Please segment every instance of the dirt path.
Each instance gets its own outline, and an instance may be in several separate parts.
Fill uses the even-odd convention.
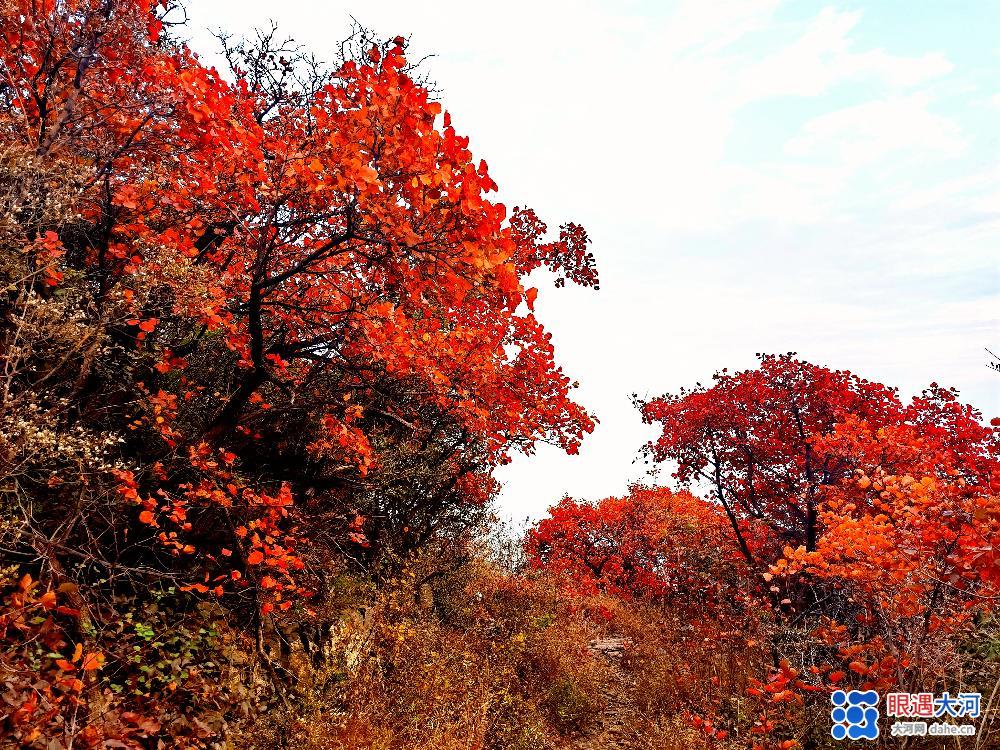
[[[602,692],[602,697],[605,707],[594,728],[586,735],[578,738],[569,746],[569,750],[616,750],[622,746],[627,731],[624,722],[625,711],[622,702],[622,696],[626,691],[609,687]],[[626,674],[619,666],[621,657],[628,644],[627,639],[610,637],[592,641],[589,646],[592,652],[608,661],[619,687],[627,680]]]

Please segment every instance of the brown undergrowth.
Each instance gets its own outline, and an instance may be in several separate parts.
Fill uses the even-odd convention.
[[[652,606],[601,595],[579,595],[551,577],[507,573],[486,562],[473,561],[445,574],[433,569],[431,561],[417,561],[369,602],[355,607],[331,635],[328,650],[337,656],[299,682],[298,694],[290,706],[244,724],[233,746],[250,750],[333,748],[365,750],[592,748],[603,747],[654,748],[726,747],[725,733],[716,737],[691,723],[699,710],[740,692],[748,677],[745,641],[705,638],[697,624],[682,621]],[[621,650],[609,655],[592,646],[610,636],[622,642]]]

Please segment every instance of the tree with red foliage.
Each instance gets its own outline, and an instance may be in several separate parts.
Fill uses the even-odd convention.
[[[593,504],[564,497],[526,536],[526,549],[531,565],[565,576],[573,585],[588,590],[600,590],[628,597],[649,597],[662,600],[714,603],[725,588],[734,584],[741,566],[738,551],[733,543],[726,519],[717,505],[700,499],[684,491],[675,493],[664,487],[633,486],[625,497],[610,497]]]
[[[726,511],[745,558],[759,573],[788,546],[814,551],[823,529],[820,515],[822,488],[836,486],[857,467],[856,457],[819,440],[849,419],[862,419],[874,429],[908,424],[927,441],[959,459],[968,482],[986,483],[996,463],[996,435],[972,408],[959,403],[954,392],[934,386],[905,406],[894,389],[849,373],[814,365],[789,355],[765,355],[757,369],[732,374],[724,370],[715,374],[713,384],[659,397],[639,404],[645,422],[659,425],[662,434],[647,446],[653,460],[677,462],[676,477],[683,483],[703,483]],[[747,535],[746,523],[763,526],[769,532],[756,548]],[[902,465],[891,468],[906,473]]]
[[[31,545],[53,559],[83,542],[93,559],[146,568],[134,543],[148,533],[160,543],[153,569],[183,571],[197,591],[249,590],[263,607],[289,606],[308,544],[371,563],[386,551],[407,552],[448,525],[458,528],[493,494],[492,468],[543,440],[573,452],[594,421],[570,396],[573,385],[555,363],[550,338],[532,313],[536,292],[521,282],[530,271],[545,265],[560,279],[596,287],[597,277],[585,230],[569,223],[550,241],[546,225],[529,209],[508,209],[487,196],[497,189],[487,169],[407,62],[403,38],[380,42],[356,35],[345,58],[328,70],[267,31],[254,44],[225,42],[233,80],[227,80],[164,30],[173,5],[149,0],[6,1],[0,7],[3,34],[0,133],[9,168],[1,178],[11,199],[4,243],[13,294],[4,305],[9,341],[32,306],[70,303],[81,334],[64,349],[35,350],[14,368],[3,409],[12,414],[30,401],[62,429],[81,429],[117,443],[102,451],[103,477],[113,476],[118,496],[96,493],[90,480],[67,526],[60,497],[72,495],[72,472],[50,486],[54,466],[27,467],[20,484],[51,498],[51,517],[33,528]],[[122,525],[128,516],[139,523],[123,546]],[[116,502],[136,508],[123,515]]]

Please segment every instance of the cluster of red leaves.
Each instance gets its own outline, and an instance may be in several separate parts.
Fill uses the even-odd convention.
[[[0,604],[0,682],[5,686],[0,695],[0,734],[14,739],[22,747],[68,748],[74,746],[91,747],[136,747],[142,738],[159,729],[158,724],[133,712],[117,710],[99,688],[97,677],[106,660],[102,652],[86,650],[82,642],[73,643],[70,634],[75,630],[81,612],[68,602],[74,587],[65,584],[62,591],[42,590],[38,582],[26,575],[15,584],[3,588]]]
[[[533,565],[565,576],[574,586],[591,591],[598,589],[626,597],[639,596],[696,604],[700,607],[713,607],[721,598],[734,596],[734,590],[728,586],[737,579],[742,562],[729,530],[727,520],[718,505],[707,502],[684,491],[675,493],[666,488],[636,486],[624,497],[611,497],[592,504],[564,497],[528,534],[525,548]]]
[[[839,655],[848,670],[862,680],[862,688],[882,689],[901,682],[923,640],[935,634],[961,630],[977,612],[990,607],[1000,596],[997,573],[1000,566],[994,547],[1000,528],[1000,498],[995,494],[996,468],[990,467],[987,477],[980,473],[995,461],[970,450],[955,450],[953,445],[942,445],[937,432],[927,433],[914,424],[874,429],[857,419],[849,419],[829,436],[816,441],[820,449],[852,456],[853,474],[822,491],[821,533],[815,549],[787,548],[768,574],[787,580],[803,574],[850,594],[854,621],[849,629],[835,621],[825,623],[816,631],[829,645],[839,645]],[[829,682],[838,683],[846,673],[830,666]],[[980,428],[979,437],[986,437],[987,428]]]

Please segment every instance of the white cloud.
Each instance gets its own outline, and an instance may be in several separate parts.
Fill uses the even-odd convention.
[[[941,52],[931,52],[917,56],[895,56],[882,49],[858,50],[850,34],[861,20],[861,13],[840,12],[829,8],[824,10],[806,26],[797,38],[770,54],[748,69],[741,86],[735,88],[735,95],[747,101],[776,96],[819,96],[837,84],[854,80],[879,83],[891,87],[911,87],[944,75],[952,70],[952,65]]]
[[[961,154],[966,145],[958,124],[950,119],[929,111],[930,96],[921,93],[867,102],[828,113],[807,122],[798,134],[785,145],[785,152],[792,157],[818,158],[824,162],[832,162],[855,169],[873,162],[888,160],[897,150],[954,157]]]

